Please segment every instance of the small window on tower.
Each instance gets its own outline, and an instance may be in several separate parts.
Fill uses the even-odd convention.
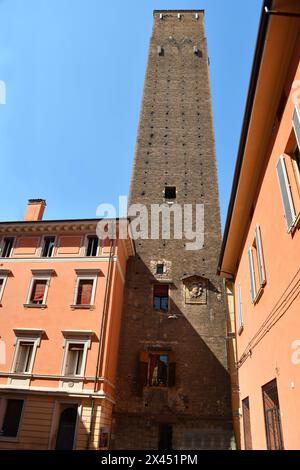
[[[157,264],[156,269],[156,274],[163,274],[164,272],[164,264]]]
[[[169,286],[166,284],[156,284],[158,285],[154,285],[153,294],[153,301],[154,309],[160,311],[166,312],[168,311],[169,303]]]
[[[166,186],[165,189],[165,199],[169,200],[173,200],[176,199],[176,187],[174,186]]]

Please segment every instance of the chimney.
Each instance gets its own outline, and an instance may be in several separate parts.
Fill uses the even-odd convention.
[[[46,201],[43,199],[29,199],[28,202],[24,217],[24,221],[37,221],[42,220],[44,212],[46,205]]]

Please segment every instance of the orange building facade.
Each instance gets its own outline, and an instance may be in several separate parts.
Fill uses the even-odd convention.
[[[240,417],[241,448],[246,449],[300,449],[300,216],[300,3],[287,0],[277,0],[264,2],[241,139],[219,266],[219,272],[226,280],[229,314],[234,314],[235,321],[228,335],[235,349],[235,365],[231,364],[232,374],[238,372],[239,390],[232,391],[235,415]],[[234,294],[234,304],[230,301]]]
[[[116,367],[126,264],[128,257],[134,254],[134,247],[131,240],[99,240],[96,234],[96,227],[99,219],[42,221],[45,204],[44,200],[30,200],[25,215],[24,222],[0,222],[0,449],[106,449],[109,445],[111,414],[115,401]]]

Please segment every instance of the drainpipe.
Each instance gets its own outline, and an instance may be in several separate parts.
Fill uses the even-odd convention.
[[[108,269],[106,281],[103,308],[101,321],[99,335],[99,342],[95,374],[93,392],[94,394],[97,390],[97,385],[99,373],[100,366],[102,361],[102,357],[103,347],[105,339],[105,335],[107,315],[109,302],[109,298],[111,283],[112,264],[114,252],[114,242],[113,238],[110,242],[110,249]],[[88,436],[87,443],[87,450],[89,450],[92,431],[92,425],[94,416],[95,404],[95,399],[96,398],[92,397],[91,402],[91,416]]]

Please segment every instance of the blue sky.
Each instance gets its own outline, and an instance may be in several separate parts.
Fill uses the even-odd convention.
[[[45,215],[47,219],[95,217],[97,205],[103,202],[117,204],[118,196],[128,193],[149,41],[152,28],[152,9],[185,9],[204,8],[209,52],[218,166],[222,223],[225,221],[251,69],[261,7],[261,0],[201,0],[197,1],[157,0],[116,0],[109,2],[98,0],[0,0],[0,79],[6,83],[6,105],[0,105],[0,153],[1,169],[0,192],[0,220],[22,220],[27,198],[46,198],[48,206]]]

